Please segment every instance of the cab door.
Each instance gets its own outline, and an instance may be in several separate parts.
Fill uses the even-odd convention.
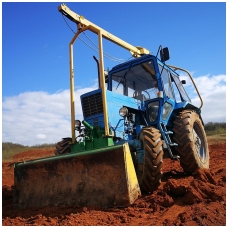
[[[162,84],[163,88],[163,103],[161,109],[160,119],[163,124],[166,126],[174,109],[175,105],[175,98],[174,91],[173,91],[171,79],[169,69],[164,66],[164,67],[159,64],[158,64],[161,77]]]

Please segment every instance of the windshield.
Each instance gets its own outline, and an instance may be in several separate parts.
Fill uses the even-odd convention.
[[[158,90],[157,83],[157,78],[156,80],[154,65],[152,60],[150,60],[128,68],[112,74],[112,91],[115,92],[144,101],[147,100],[152,99],[157,97]]]

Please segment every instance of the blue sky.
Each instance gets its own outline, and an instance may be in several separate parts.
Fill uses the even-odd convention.
[[[63,137],[70,136],[69,79],[69,54],[68,47],[73,34],[66,24],[57,8],[61,3],[7,3],[2,3],[2,126],[2,140],[32,145],[43,143],[50,143],[58,141]],[[90,3],[68,2],[67,5],[70,9],[113,34],[133,45],[145,47],[156,55],[159,45],[169,47],[171,59],[166,63],[184,68],[191,72],[201,90],[205,105],[202,111],[205,122],[212,121],[225,122],[226,70],[226,3],[157,3],[153,2],[141,3]],[[76,93],[79,97],[81,93],[97,88],[97,69],[96,64],[92,57],[99,55],[78,39],[74,46],[75,81]],[[126,60],[131,57],[130,53],[109,42],[104,40],[104,51],[117,58]],[[110,69],[118,63],[105,58],[105,67]],[[97,36],[87,30],[85,34],[97,44]],[[214,98],[216,104],[214,117],[211,112],[210,105]],[[80,38],[92,45],[85,35],[81,33]],[[67,19],[71,28],[76,32],[76,25]],[[81,118],[80,104],[77,104],[77,114]]]

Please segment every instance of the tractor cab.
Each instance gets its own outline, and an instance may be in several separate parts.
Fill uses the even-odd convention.
[[[147,59],[143,59],[140,61],[133,61],[128,64],[122,64],[117,67],[114,67],[112,71],[110,72],[111,78],[109,87],[111,91],[130,97],[143,101],[143,102],[152,99],[157,98],[159,89],[158,86],[158,81],[156,75],[156,71],[153,57],[148,55]]]
[[[155,126],[160,123],[167,125],[171,116],[172,111],[187,104],[192,103],[183,86],[184,81],[180,81],[179,75],[158,58],[152,55],[145,55],[141,57],[116,66],[109,72],[109,77],[108,90],[126,96],[133,98],[136,103],[141,102],[140,109],[145,112],[145,114],[148,125]],[[161,55],[161,59],[168,59],[166,55],[166,58]]]

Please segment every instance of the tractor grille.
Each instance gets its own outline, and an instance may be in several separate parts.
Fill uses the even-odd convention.
[[[101,93],[96,93],[98,94],[94,94],[87,97],[82,98],[82,106],[84,117],[87,117],[101,113],[103,113],[103,107]]]

